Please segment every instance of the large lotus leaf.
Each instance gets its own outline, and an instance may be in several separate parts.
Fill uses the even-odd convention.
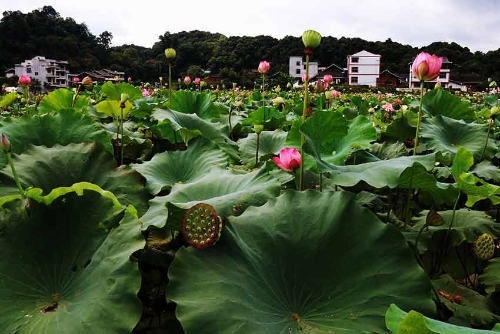
[[[357,116],[349,125],[348,130],[346,135],[341,137],[336,137],[333,142],[323,146],[322,160],[330,164],[343,165],[349,156],[354,152],[359,150],[363,150],[369,147],[371,142],[375,141],[377,138],[377,133],[370,120],[364,116]]]
[[[495,182],[499,183],[500,181],[500,168],[497,166],[493,165],[490,161],[486,160],[483,161],[476,165],[471,169],[471,173],[472,173],[484,179],[488,180],[492,180]]]
[[[406,168],[403,173],[401,173],[398,186],[399,188],[416,189],[426,192],[433,197],[435,205],[447,204],[452,206],[458,195],[459,191],[453,184],[438,182],[433,174],[427,171],[425,167],[418,163],[416,163],[411,167]]]
[[[287,132],[279,131],[262,131],[259,136],[259,143],[258,160],[259,162],[270,157],[271,156],[279,153],[280,149],[284,148]],[[254,166],[257,147],[257,136],[255,133],[251,133],[246,137],[238,141],[241,158],[243,164]]]
[[[393,188],[397,187],[400,183],[400,176],[407,168],[412,167],[416,162],[429,171],[434,167],[435,159],[434,153],[422,156],[408,156],[356,165],[337,166],[324,163],[319,164],[324,170],[331,173],[331,178],[335,184],[342,186],[353,186],[362,181],[363,181],[376,188],[388,187]]]
[[[112,117],[117,120],[122,119],[126,119],[133,105],[130,101],[126,101],[125,108],[122,109],[120,106],[120,101],[114,100],[106,100],[101,102],[96,105],[96,110],[101,113],[103,113],[110,117]]]
[[[38,109],[40,113],[48,113],[56,111],[59,112],[65,110],[83,110],[88,106],[88,102],[86,97],[79,95],[76,100],[73,106],[73,101],[75,92],[71,90],[65,88],[61,88],[55,90],[47,95],[43,97],[39,105]]]
[[[104,130],[89,117],[81,113],[72,110],[62,111],[54,115],[44,115],[24,116],[20,118],[4,118],[0,124],[0,133],[4,133],[9,139],[12,145],[12,153],[19,154],[23,152],[29,144],[51,147],[57,144],[64,145],[71,143],[93,142],[95,141],[101,143],[109,152],[113,152],[110,140]],[[4,167],[7,161],[4,152],[0,150],[0,168]]]
[[[170,268],[167,296],[177,303],[176,315],[187,333],[335,333],[386,332],[384,326],[384,313],[392,301],[431,315],[434,310],[429,283],[407,247],[404,239],[394,226],[380,222],[374,214],[358,205],[353,194],[309,191],[303,192],[288,191],[277,199],[272,199],[265,206],[248,208],[240,217],[231,217],[218,243],[209,250],[201,251],[191,248],[180,249]]]
[[[108,191],[112,192],[123,205],[133,204],[142,215],[147,209],[147,202],[149,195],[140,182],[140,175],[131,168],[126,166],[116,169],[113,155],[103,150],[100,145],[89,143],[80,144],[71,144],[64,146],[56,145],[50,148],[43,146],[29,146],[24,153],[14,157],[14,163],[21,182],[25,187],[32,187],[40,188],[47,193],[58,187],[66,187],[82,181],[93,183]],[[12,179],[10,167],[6,165],[0,173]]]
[[[388,329],[393,333],[418,334],[426,334],[430,333],[445,334],[471,334],[492,333],[488,330],[482,330],[462,327],[447,323],[423,316],[421,313],[415,311],[405,312],[392,303],[386,313],[386,324]],[[494,329],[494,331],[499,331]]]
[[[473,154],[476,160],[480,160],[485,146],[487,135],[487,125],[483,124],[478,124],[468,123],[443,116],[437,116],[430,119],[423,119],[421,126],[421,133],[422,141],[428,147],[436,151],[442,151],[443,153],[450,152],[454,155],[460,146],[463,147]],[[492,157],[497,150],[495,144],[489,139],[487,148],[484,154],[484,158]]]
[[[140,89],[128,83],[124,82],[116,84],[109,82],[104,83],[101,88],[101,93],[104,93],[108,99],[112,100],[121,101],[121,94],[128,94],[129,97],[128,100],[131,101],[142,98],[142,93]]]
[[[114,211],[112,202],[95,192],[87,192],[82,196],[70,194],[59,198],[49,206],[35,202],[3,213],[0,219],[0,249],[2,256],[0,263],[0,322],[5,333],[52,333],[56,334],[107,333],[130,333],[141,316],[141,304],[136,295],[141,283],[141,277],[136,265],[130,262],[129,257],[133,252],[144,247],[144,240],[140,232],[140,224],[132,210],[120,221],[124,211]]]
[[[318,111],[311,116],[300,126],[300,132],[304,135],[311,146],[317,152],[321,152],[322,145],[333,142],[347,135],[348,129],[347,122],[343,115],[337,112],[323,111]]]
[[[142,164],[133,164],[130,166],[146,178],[146,187],[151,194],[155,195],[165,189],[170,188],[177,183],[187,183],[195,181],[207,174],[213,168],[224,169],[228,164],[226,154],[222,151],[213,143],[203,138],[192,142],[185,151],[168,151],[156,154],[153,159]]]
[[[281,171],[274,175],[267,173],[264,167],[259,170],[244,174],[236,174],[226,170],[213,169],[199,180],[185,184],[175,184],[169,195],[155,198],[150,204],[150,208],[141,219],[145,228],[151,225],[161,228],[167,223],[170,229],[180,230],[180,220],[167,220],[165,207],[169,203],[183,209],[187,209],[200,202],[206,203],[214,207],[220,216],[239,215],[250,205],[262,205],[270,199],[279,195],[281,185],[291,180],[292,175]]]
[[[392,140],[397,140],[403,142],[414,139],[415,135],[415,128],[410,123],[407,117],[399,117],[389,124],[386,129],[384,133],[382,133],[382,138]]]
[[[425,94],[422,101],[422,109],[427,113],[433,116],[437,116],[439,115],[444,116],[458,120],[472,121],[475,120],[475,114],[473,109],[470,104],[464,101],[460,98],[443,89],[433,89]]]
[[[195,93],[190,91],[184,90],[174,92],[172,95],[172,109],[184,113],[192,113],[197,115],[203,119],[209,119],[207,120],[218,118],[220,114],[227,111],[225,107],[215,104],[211,101],[211,97],[210,94],[202,93]]]
[[[497,322],[500,322],[500,315],[498,315],[499,309],[492,298],[484,296],[475,291],[457,283],[450,275],[443,275],[438,279],[433,281],[433,285],[438,291],[442,291],[451,296],[459,295],[462,301],[461,303],[457,303],[446,298],[440,293],[440,299],[453,314],[453,318],[463,319],[472,326],[478,327],[478,326],[490,328]]]
[[[483,233],[488,233],[495,236],[500,235],[500,226],[492,218],[481,211],[475,211],[466,209],[462,209],[456,211],[454,220],[450,235],[450,241],[453,246],[457,246],[464,242],[473,243],[477,237]],[[429,249],[435,247],[441,247],[441,244],[447,234],[453,213],[452,210],[438,212],[444,220],[445,224],[438,226],[430,226],[423,231],[419,240],[418,246],[420,253],[424,253]],[[424,210],[419,216],[414,218],[411,226],[407,226],[401,230],[408,241],[414,244],[418,233],[425,224],[428,211]]]
[[[483,273],[479,278],[479,280],[485,287],[486,292],[490,294],[494,292],[500,291],[500,258],[492,258],[489,262]]]
[[[11,104],[17,100],[19,96],[17,93],[18,92],[11,92],[2,97],[2,98],[0,101],[0,108],[11,105]]]
[[[279,128],[283,124],[285,120],[284,114],[274,107],[270,107],[264,106],[250,113],[247,118],[242,120],[241,124],[245,125],[249,125],[260,124],[264,125],[265,129],[272,130]]]
[[[238,160],[237,144],[229,139],[228,134],[228,127],[219,123],[214,123],[201,119],[197,114],[186,114],[171,110],[155,109],[152,115],[152,117],[160,122],[167,120],[170,122],[173,129],[179,132],[185,143],[188,144],[189,140],[190,139],[200,135],[214,142],[234,160]]]

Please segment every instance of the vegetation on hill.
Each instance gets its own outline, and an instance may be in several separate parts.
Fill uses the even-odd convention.
[[[300,37],[289,36],[279,39],[268,36],[244,37],[227,37],[221,34],[199,31],[173,33],[165,32],[151,48],[133,45],[111,46],[112,32],[105,31],[95,37],[84,23],[77,23],[73,18],[64,18],[51,6],[44,7],[25,14],[19,11],[4,11],[0,24],[0,71],[4,71],[26,59],[39,55],[54,59],[69,60],[69,72],[76,73],[105,67],[124,72],[135,80],[150,81],[166,75],[168,68],[164,53],[164,48],[171,47],[176,48],[178,56],[173,72],[174,77],[181,77],[185,75],[203,76],[203,70],[209,70],[228,82],[238,80],[242,83],[254,81],[252,73],[260,61],[264,59],[272,63],[271,74],[281,71],[285,76],[288,72],[288,56],[302,54],[302,45]],[[314,57],[323,67],[334,63],[344,68],[347,55],[364,50],[382,55],[382,70],[387,69],[394,73],[407,74],[408,65],[420,50],[415,47],[398,43],[391,40],[372,42],[357,38],[339,38],[324,36],[321,46],[315,53]],[[466,47],[461,46],[456,43],[436,42],[421,49],[442,56],[447,56],[453,63],[453,70],[456,74],[472,76],[484,80],[489,77],[499,82],[500,76],[500,48],[495,51],[473,53]]]

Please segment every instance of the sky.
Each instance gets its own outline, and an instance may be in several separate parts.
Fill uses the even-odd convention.
[[[492,51],[500,48],[500,0],[352,0],[310,0],[306,1],[286,0],[254,0],[248,1],[210,0],[163,0],[133,1],[127,0],[115,1],[93,0],[76,1],[60,0],[31,0],[15,1],[1,0],[0,12],[20,10],[23,14],[50,4],[62,17],[71,17],[78,23],[85,23],[92,34],[97,35],[107,30],[113,34],[112,45],[134,44],[151,48],[165,32],[175,33],[182,31],[201,30],[231,36],[249,36],[268,35],[280,39],[287,35],[300,37],[303,31],[310,29],[318,31],[322,36],[343,37],[357,37],[370,41],[384,41],[389,38],[396,42],[420,48],[436,41],[455,42],[473,51]]]

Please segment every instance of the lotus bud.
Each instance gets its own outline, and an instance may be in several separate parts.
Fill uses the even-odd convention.
[[[93,84],[92,80],[89,76],[85,76],[81,82],[81,83],[85,89],[91,90],[93,86]]]
[[[435,55],[431,55],[425,52],[421,52],[415,59],[412,65],[412,72],[415,77],[422,81],[430,81],[436,79],[440,74],[443,58]]]
[[[128,101],[130,97],[129,98],[129,94],[123,93],[122,93],[120,97],[120,103],[124,103]]]
[[[11,148],[12,148],[11,144],[7,137],[2,132],[1,139],[1,145],[4,153],[8,153],[11,152]]]
[[[441,215],[436,211],[434,210],[430,210],[427,215],[425,225],[428,226],[440,226],[444,224],[445,222]]]
[[[74,84],[78,84],[80,81],[81,80],[77,77],[75,77],[74,76],[73,81]]]
[[[261,61],[259,64],[258,68],[258,72],[262,74],[269,72],[270,68],[270,63],[266,61]]]
[[[167,59],[171,60],[175,58],[176,56],[176,51],[172,48],[168,48],[166,49],[165,50],[165,55]]]
[[[19,77],[18,84],[22,86],[27,86],[31,84],[31,77],[27,75],[22,75]]]
[[[233,82],[232,85],[234,90],[237,86],[237,83]]]
[[[327,90],[326,92],[325,90],[325,97],[327,100],[331,99],[332,95],[331,91]]]
[[[289,81],[287,84],[287,88],[290,89],[292,88],[292,85]]]
[[[255,124],[254,123],[253,128],[255,132],[255,133],[260,134],[264,129],[264,125],[260,124]]]
[[[132,78],[130,77],[128,77],[127,81],[130,82],[132,81]]]
[[[373,114],[375,111],[376,110],[372,107],[368,109],[368,112],[371,114]]]
[[[314,48],[320,45],[321,41],[321,36],[317,31],[311,30],[306,30],[302,35],[302,40],[306,48]]]
[[[285,104],[285,102],[283,98],[281,97],[277,97],[272,100],[272,102],[274,107],[279,107]]]
[[[434,87],[434,89],[438,89],[442,88],[442,85],[440,81],[437,81]]]

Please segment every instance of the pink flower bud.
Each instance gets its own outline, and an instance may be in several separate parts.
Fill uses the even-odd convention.
[[[201,81],[202,80],[198,77],[197,76],[194,80],[194,84],[199,85]]]
[[[188,85],[191,83],[191,78],[189,76],[185,76],[184,81],[185,84]]]
[[[127,81],[130,82],[132,81],[132,78],[130,77],[128,77]]]
[[[265,73],[269,72],[270,68],[270,63],[266,61],[261,61],[259,64],[258,69],[259,73],[265,74]]]
[[[19,85],[24,86],[29,86],[31,83],[31,77],[26,75],[21,75],[19,78],[18,83]]]
[[[74,77],[73,79],[73,83],[75,84],[79,83],[80,79],[78,77]]]
[[[2,132],[1,139],[1,146],[5,154],[11,152],[11,148],[12,148],[11,144],[7,137]]]
[[[328,75],[324,75],[323,81],[328,84],[329,83],[333,82],[333,76],[331,75],[326,74]]]
[[[412,65],[412,69],[413,75],[417,78],[422,81],[431,81],[439,76],[442,65],[443,58],[435,55],[431,55],[425,52],[421,52],[415,59]]]
[[[279,157],[274,157],[272,158],[278,167],[287,172],[291,172],[299,168],[302,162],[301,156],[296,148],[285,148],[280,151]]]

